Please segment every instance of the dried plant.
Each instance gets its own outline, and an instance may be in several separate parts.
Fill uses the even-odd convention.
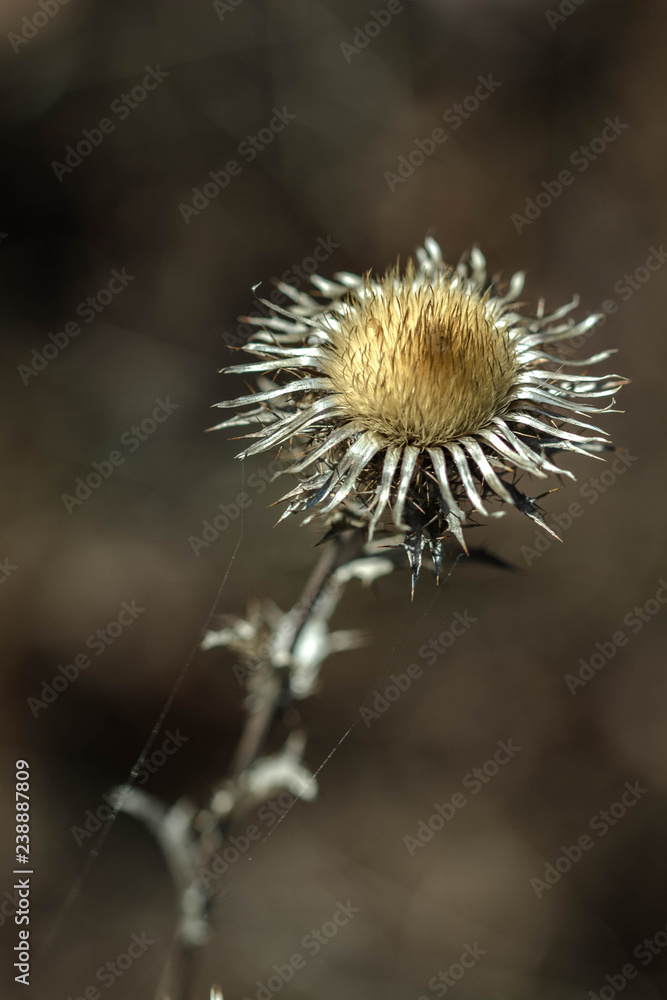
[[[297,799],[313,799],[317,790],[316,777],[302,764],[306,738],[298,714],[282,751],[267,756],[263,751],[276,718],[316,689],[325,658],[364,642],[360,632],[329,631],[329,622],[347,584],[355,579],[367,584],[397,568],[410,566],[413,592],[427,547],[428,562],[439,579],[445,543],[451,537],[468,552],[463,532],[474,514],[500,516],[504,505],[517,508],[552,534],[534,498],[521,492],[516,483],[525,472],[543,481],[549,474],[572,475],[552,462],[556,452],[598,453],[611,449],[606,433],[590,423],[590,415],[610,411],[592,401],[611,396],[625,382],[621,377],[568,373],[573,365],[585,368],[611,356],[610,350],[576,362],[559,356],[559,343],[589,330],[599,317],[593,315],[577,323],[568,317],[577,299],[547,315],[542,301],[533,317],[518,311],[525,275],[516,273],[505,288],[487,279],[485,259],[477,248],[455,268],[446,267],[437,243],[429,238],[402,275],[396,266],[380,278],[339,273],[333,281],[312,275],[319,298],[278,282],[278,288],[293,301],[288,310],[271,305],[268,319],[247,319],[262,328],[244,348],[262,360],[225,369],[232,374],[260,373],[260,391],[216,405],[252,408],[218,424],[219,428],[254,426],[241,459],[270,449],[291,449],[288,471],[298,479],[282,516],[306,511],[305,523],[319,518],[328,544],[298,603],[286,613],[267,600],[250,602],[246,618],[228,617],[205,636],[201,648],[225,647],[245,664],[247,721],[228,777],[215,787],[203,807],[183,800],[170,807],[139,789],[123,789],[121,808],[146,822],[163,849],[178,895],[180,916],[172,958],[157,997],[182,1000],[191,987],[194,954],[209,936],[216,880],[205,877],[230,834],[261,804],[285,789]],[[277,384],[267,380],[266,372],[295,377]]]

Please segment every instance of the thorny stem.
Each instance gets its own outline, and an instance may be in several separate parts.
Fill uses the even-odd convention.
[[[300,635],[309,618],[322,598],[334,571],[358,553],[363,543],[361,531],[354,529],[336,536],[325,550],[310,577],[299,600],[292,609],[281,627],[280,645],[292,653]],[[268,734],[280,702],[284,687],[277,673],[265,684],[258,703],[252,707],[238,745],[231,770],[231,777],[234,781],[249,767],[259,754]]]
[[[355,578],[367,584],[409,564],[403,547],[364,542],[364,529],[350,528],[334,536],[311,575],[297,604],[285,615],[275,608],[250,620],[236,619],[235,624],[218,632],[208,632],[200,646],[205,649],[228,645],[247,658],[249,648],[238,649],[249,637],[259,640],[263,627],[270,635],[270,640],[256,647],[246,703],[247,718],[227,778],[217,786],[204,810],[184,799],[171,806],[135,787],[122,788],[118,808],[142,820],[153,833],[164,854],[178,896],[179,918],[169,956],[154,1000],[200,1000],[192,994],[198,953],[209,937],[214,890],[216,853],[243,816],[280,791],[289,790],[295,798],[313,798],[316,792],[316,780],[300,763],[306,734],[293,728],[282,752],[268,756],[261,756],[276,718],[295,699],[308,697],[315,687],[323,661],[333,652],[353,648],[366,641],[360,632],[329,632],[328,624],[348,582]],[[210,996],[220,998],[220,991],[213,989]],[[440,565],[432,561],[436,575]]]
[[[352,634],[340,633],[338,643],[328,641],[328,623],[350,578],[372,579],[372,575],[351,568],[363,562],[377,564],[376,576],[393,570],[392,560],[368,553],[364,559],[364,531],[354,528],[340,532],[329,542],[309,579],[299,600],[275,628],[260,665],[260,682],[246,701],[247,718],[231,765],[229,778],[216,789],[204,811],[182,801],[170,807],[136,787],[125,793],[120,808],[145,822],[160,844],[177,890],[180,910],[175,939],[154,1000],[189,1000],[194,981],[197,955],[207,939],[214,893],[214,876],[206,887],[199,871],[207,867],[243,813],[269,799],[277,789],[300,786],[302,795],[310,778],[298,762],[305,738],[293,732],[282,755],[260,758],[277,715],[293,700],[291,685],[301,638],[316,638],[321,652],[308,664],[310,681],[306,680],[306,695],[314,682],[322,662],[329,652],[359,644]],[[209,632],[203,648],[226,644]],[[230,801],[225,809],[217,803],[220,793]],[[282,776],[275,770],[282,763]]]
[[[332,653],[356,647],[366,641],[360,632],[330,632],[327,625],[348,583],[355,578],[367,584],[411,563],[403,548],[379,542],[365,543],[363,529],[355,528],[339,532],[327,546],[297,602],[286,615],[272,607],[271,613],[256,615],[257,621],[236,619],[236,624],[217,632],[208,632],[200,646],[205,649],[228,645],[247,657],[238,647],[250,637],[259,640],[262,625],[269,629],[270,642],[258,645],[245,707],[248,714],[228,776],[214,791],[204,810],[184,799],[171,806],[135,787],[114,790],[120,794],[117,808],[143,821],[158,841],[170,871],[178,897],[179,917],[174,939],[154,1000],[200,1000],[192,994],[197,957],[208,938],[214,893],[210,886],[217,878],[214,857],[242,816],[285,789],[296,798],[312,799],[316,791],[316,780],[300,763],[306,734],[293,729],[281,753],[261,756],[276,717],[292,700],[309,696],[315,687],[323,661]],[[471,550],[472,557],[510,568],[481,550]],[[223,1000],[219,988],[211,989],[211,1000]],[[440,564],[433,560],[436,575]]]

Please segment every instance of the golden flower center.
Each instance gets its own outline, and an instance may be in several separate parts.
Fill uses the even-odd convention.
[[[508,408],[519,367],[509,340],[488,315],[486,297],[451,285],[446,277],[433,285],[416,287],[409,271],[400,284],[392,274],[385,277],[381,293],[370,294],[363,300],[352,299],[352,309],[338,329],[331,333],[332,346],[322,363],[343,408],[364,429],[377,432],[396,445],[415,444],[420,447],[438,446],[481,430]]]

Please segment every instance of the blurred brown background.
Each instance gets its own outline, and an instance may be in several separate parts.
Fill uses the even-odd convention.
[[[609,300],[618,307],[582,350],[620,349],[607,367],[633,379],[604,425],[634,460],[602,489],[592,484],[605,466],[576,456],[564,459],[578,478],[543,501],[559,517],[576,500],[582,512],[542,554],[530,556],[538,533],[515,512],[476,531],[475,540],[517,567],[514,573],[460,560],[440,593],[425,573],[411,605],[407,576],[397,574],[369,589],[351,585],[334,625],[371,629],[372,646],[328,661],[320,694],[302,706],[310,733],[305,762],[316,770],[356,720],[356,726],[321,770],[318,801],[297,804],[264,846],[232,867],[217,906],[218,931],[203,955],[197,996],[220,981],[226,1000],[250,996],[348,898],[360,911],[281,992],[293,998],[387,1000],[445,995],[431,980],[477,943],[486,953],[455,987],[457,1000],[573,1000],[619,992],[618,971],[629,962],[641,973],[622,988],[638,1000],[667,996],[667,955],[651,954],[647,965],[632,951],[667,927],[664,607],[634,633],[622,619],[654,596],[667,569],[664,551],[665,267],[632,277],[666,236],[665,3],[600,0],[544,5],[534,0],[412,0],[357,52],[345,49],[387,4],[340,0],[210,2],[75,0],[31,25],[40,4],[5,0],[0,17],[0,306],[3,330],[0,614],[3,619],[2,891],[12,889],[14,760],[28,758],[33,776],[33,942],[50,933],[95,840],[77,844],[72,831],[131,770],[199,635],[236,545],[241,542],[217,610],[242,612],[249,596],[266,595],[288,608],[314,562],[316,533],[288,521],[273,531],[281,483],[255,493],[249,510],[195,556],[189,540],[244,488],[227,433],[205,435],[211,404],[243,386],[216,373],[244,338],[236,317],[253,308],[251,286],[302,264],[323,241],[332,250],[320,271],[382,269],[434,233],[450,263],[478,241],[493,271],[529,270],[525,301],[554,307],[581,293],[580,317]],[[143,827],[119,817],[27,989],[13,986],[14,923],[5,916],[2,995],[61,999],[82,996],[100,967],[125,951],[133,933],[156,942],[109,990],[125,1000],[152,997],[174,928],[173,895],[159,851]],[[168,799],[200,794],[225,773],[241,724],[241,694],[229,656],[197,653],[163,725],[188,739],[143,787]],[[404,840],[509,738],[522,749],[412,858]],[[620,797],[627,781],[648,792],[540,899],[531,884]],[[369,692],[414,661],[425,674],[369,728],[358,717]],[[630,641],[574,696],[563,679],[621,628]],[[92,665],[36,717],[27,700],[86,650]],[[465,610],[478,621],[431,667],[417,651]],[[530,225],[516,227],[511,218],[568,167],[575,179]],[[145,611],[97,658],[85,642],[133,600]],[[448,137],[403,184],[384,175],[440,126]],[[181,209],[232,158],[243,168],[197,216]],[[628,127],[582,170],[569,160],[616,116]],[[499,86],[456,129],[442,117],[490,75]],[[124,459],[83,503],[62,501],[114,451]],[[77,306],[109,285],[112,270],[133,276],[88,323]],[[296,116],[252,157],[239,144],[269,127],[276,108]],[[105,118],[113,125],[77,166],[53,169]],[[132,431],[166,398],[179,407],[140,442]],[[147,68],[169,74],[132,107],[122,100],[147,77]],[[77,320],[82,331],[54,353],[51,339]],[[265,469],[271,456],[249,460],[244,475]]]

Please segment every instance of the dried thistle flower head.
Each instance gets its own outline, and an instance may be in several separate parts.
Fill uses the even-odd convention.
[[[519,313],[516,301],[524,285],[524,273],[515,273],[505,290],[487,278],[485,258],[477,248],[454,269],[445,265],[438,244],[429,237],[403,273],[392,267],[380,278],[339,273],[332,282],[314,274],[311,279],[322,300],[279,282],[278,289],[292,300],[289,310],[270,305],[270,317],[247,320],[262,328],[244,348],[262,360],[225,369],[229,373],[293,373],[298,377],[276,385],[264,378],[261,392],[216,404],[223,407],[253,406],[217,426],[260,425],[249,437],[258,440],[238,456],[242,458],[290,443],[294,460],[287,470],[299,478],[298,486],[283,499],[289,501],[284,515],[307,509],[307,520],[324,513],[344,524],[367,525],[370,538],[379,526],[401,532],[416,580],[424,546],[429,545],[437,574],[441,563],[443,538],[452,533],[465,549],[462,527],[473,510],[487,516],[490,498],[515,507],[550,531],[534,499],[521,493],[515,484],[522,472],[544,479],[550,474],[573,475],[552,463],[554,453],[567,450],[588,454],[610,447],[605,433],[588,422],[588,415],[609,410],[591,401],[611,395],[625,382],[621,377],[566,373],[570,366],[586,367],[610,357],[612,350],[576,362],[557,356],[559,342],[588,331],[600,317],[593,315],[578,323],[563,318],[577,306],[578,298],[546,316],[541,301],[535,317]]]
[[[507,341],[487,314],[487,294],[470,295],[462,286],[451,283],[444,272],[428,284],[416,284],[414,266],[410,263],[403,277],[393,270],[382,279],[379,290],[368,289],[362,310],[354,310],[330,333],[330,344],[322,359],[322,367],[346,412],[365,430],[402,447],[414,444],[423,449],[455,440],[486,425],[510,400],[518,368]]]

